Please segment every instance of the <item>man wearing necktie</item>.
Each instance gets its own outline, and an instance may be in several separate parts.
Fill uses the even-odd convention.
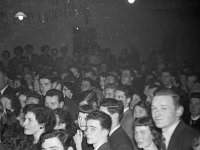
[[[194,128],[200,132],[200,93],[192,93],[190,96],[189,100],[190,104],[189,106],[191,115],[190,122],[190,126]]]
[[[185,124],[181,119],[181,117],[183,113],[183,107],[180,103],[180,97],[176,92],[171,89],[169,89],[163,88],[156,91],[152,101],[152,116],[156,126],[162,130],[162,134],[165,139],[165,143],[166,147],[167,150],[191,150],[192,148],[192,144],[194,137],[198,136],[199,134],[198,132]]]

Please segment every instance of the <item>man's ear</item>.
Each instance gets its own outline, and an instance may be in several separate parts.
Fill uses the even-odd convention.
[[[109,132],[107,129],[104,129],[103,132],[103,136],[106,137],[108,136]]]
[[[183,106],[179,106],[176,111],[177,112],[177,116],[180,117],[181,117],[184,111],[184,110]]]
[[[126,101],[126,105],[127,103],[128,107],[131,101],[131,98],[127,98]]]

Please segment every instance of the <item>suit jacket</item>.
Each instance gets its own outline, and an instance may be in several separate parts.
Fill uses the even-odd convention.
[[[124,130],[120,127],[112,133],[110,137],[109,135],[108,141],[110,145],[113,150],[134,150],[132,143],[130,139]]]
[[[131,140],[133,144],[133,137],[134,139],[133,134],[133,123],[134,119],[132,113],[132,112],[129,108],[125,113],[124,111],[123,117],[121,121],[121,125],[123,129],[129,137]]]
[[[194,124],[191,124],[191,128],[192,127],[200,132],[200,118],[197,120],[196,120]]]
[[[98,148],[98,150],[112,150],[109,143],[107,142],[105,143]]]
[[[166,150],[192,150],[192,144],[194,137],[195,137],[199,135],[198,131],[195,130],[188,126],[182,121],[181,121],[178,125],[173,133],[171,138],[169,142],[168,149]]]

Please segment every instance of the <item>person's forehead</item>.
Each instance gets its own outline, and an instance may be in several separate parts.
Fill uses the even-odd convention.
[[[126,94],[122,91],[118,90],[116,90],[115,94],[118,95],[123,95],[124,96]]]
[[[114,89],[110,88],[106,88],[105,92],[114,92]]]
[[[162,72],[162,76],[170,76],[171,75],[170,72]]]
[[[28,113],[24,116],[27,118],[31,118],[36,119],[36,117],[34,113],[32,112],[26,112]]]
[[[44,144],[43,142],[42,147],[46,146],[44,147],[48,148],[46,147],[51,148],[56,148],[54,147],[58,148],[63,146],[62,145],[60,141],[57,137],[53,137],[51,138],[45,139]]]
[[[79,117],[87,117],[88,114],[87,113],[79,112]]]
[[[126,69],[124,70],[122,70],[122,74],[130,74],[132,72],[130,70]]]
[[[192,98],[191,97],[190,102],[200,103],[200,98]]]
[[[40,83],[50,83],[50,80],[45,78],[41,78],[40,81]]]
[[[157,95],[159,96],[154,96],[154,97],[152,101],[152,105],[159,105],[157,106],[161,105],[174,106],[173,100],[172,96],[168,95]]]
[[[90,127],[101,128],[100,121],[98,120],[90,119],[88,120],[87,121],[87,127]]]
[[[45,97],[45,101],[54,102],[58,102],[58,96],[56,95],[52,96],[47,96]]]
[[[103,106],[100,106],[100,110],[104,112],[108,112],[107,107]]]
[[[149,126],[137,126],[136,125],[135,130],[139,132],[142,131],[150,131]]]

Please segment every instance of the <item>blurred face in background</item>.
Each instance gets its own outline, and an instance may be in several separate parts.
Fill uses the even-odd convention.
[[[40,81],[40,89],[43,96],[45,96],[47,91],[53,88],[53,85],[49,79],[41,78]]]

